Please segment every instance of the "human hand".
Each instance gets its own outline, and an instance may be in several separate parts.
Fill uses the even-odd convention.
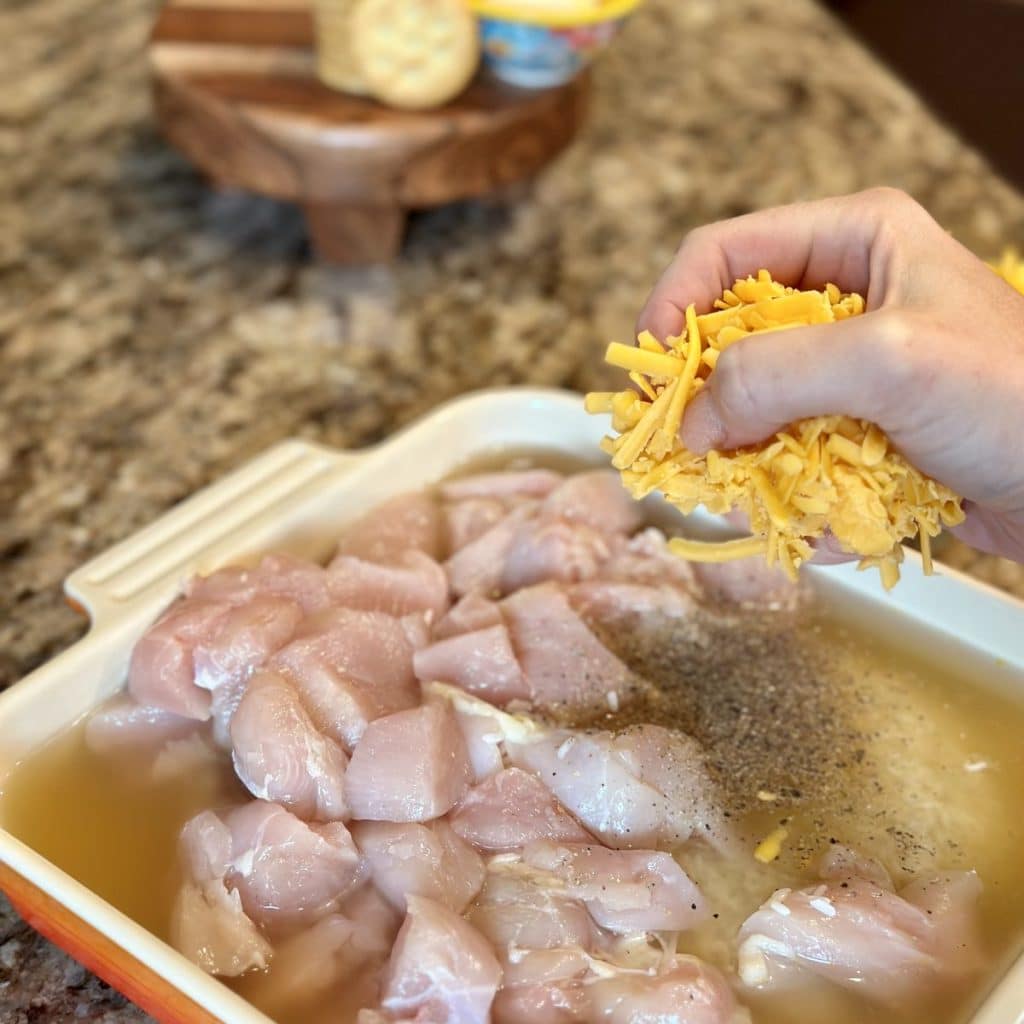
[[[828,282],[866,296],[866,314],[832,324],[799,328],[742,340],[723,351],[704,391],[688,406],[681,430],[684,444],[693,451],[723,450],[761,441],[792,421],[819,415],[843,414],[877,423],[912,464],[966,498],[967,520],[953,531],[969,545],[1024,562],[1024,298],[951,237],[909,196],[889,188],[769,210],[700,228],[689,234],[648,300],[637,325],[661,340],[681,333],[688,304],[705,312],[733,281],[766,267],[777,281],[803,288],[822,288]]]

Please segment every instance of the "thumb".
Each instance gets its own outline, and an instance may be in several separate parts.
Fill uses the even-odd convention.
[[[721,354],[704,390],[688,406],[681,429],[682,442],[692,451],[702,455],[711,449],[729,449],[762,441],[795,420],[821,415],[843,414],[876,422],[884,429],[905,374],[884,353],[892,348],[892,341],[904,332],[898,313],[881,311],[842,321],[756,335],[734,343]]]

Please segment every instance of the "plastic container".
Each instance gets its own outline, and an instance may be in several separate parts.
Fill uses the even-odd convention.
[[[496,77],[510,84],[525,88],[546,88],[558,86],[572,79],[600,52],[610,43],[627,17],[638,5],[641,0],[568,0],[562,3],[541,3],[536,0],[471,0],[471,6],[479,17],[484,63]]]
[[[390,496],[434,482],[469,461],[502,450],[530,449],[593,460],[606,423],[584,413],[580,397],[558,391],[489,391],[452,402],[379,447],[348,454],[297,440],[280,444],[72,574],[65,587],[70,600],[88,614],[93,624],[87,636],[0,696],[0,781],[24,757],[122,688],[130,652],[139,636],[192,574],[251,559],[271,549],[315,557],[327,556],[342,525]],[[0,886],[30,923],[165,1024],[271,1024],[266,1016],[6,831],[0,831]],[[810,571],[815,584],[833,600],[846,601],[862,622],[908,645],[927,648],[969,670],[1024,694],[1024,645],[1020,643],[1024,603],[945,568],[936,577],[924,578],[917,555],[908,552],[901,583],[887,596],[875,576],[845,566]],[[1007,971],[970,1024],[1020,1024],[1024,1010],[1024,961],[1023,957]],[[714,517],[697,515],[687,522],[707,533],[723,529]]]

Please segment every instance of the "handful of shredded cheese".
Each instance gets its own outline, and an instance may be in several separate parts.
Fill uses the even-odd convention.
[[[877,567],[887,590],[898,582],[903,540],[919,535],[925,573],[931,574],[930,541],[946,526],[964,521],[961,499],[954,492],[918,471],[890,447],[887,437],[873,424],[843,416],[818,417],[796,422],[762,444],[699,456],[684,448],[678,434],[687,403],[703,388],[721,352],[739,339],[781,329],[838,321],[864,312],[864,301],[858,294],[844,294],[831,283],[824,291],[800,291],[779,284],[763,269],[756,277],[738,281],[715,304],[715,311],[699,316],[692,305],[686,312],[686,333],[661,344],[646,331],[635,346],[612,343],[606,352],[607,363],[627,370],[636,390],[588,394],[585,406],[590,413],[611,413],[615,435],[601,442],[632,496],[638,501],[656,490],[685,514],[701,505],[720,515],[739,508],[749,518],[752,537],[728,542],[701,542],[677,537],[669,542],[676,554],[694,561],[724,561],[758,554],[796,580],[800,566],[812,556],[812,541],[830,531],[846,551],[861,556],[860,569]]]

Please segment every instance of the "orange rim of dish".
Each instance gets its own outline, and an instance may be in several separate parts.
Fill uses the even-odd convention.
[[[556,28],[568,28],[596,24],[624,17],[635,9],[642,0],[607,0],[596,6],[591,4],[572,6],[567,5],[560,9],[534,7],[528,4],[519,4],[507,0],[470,0],[470,8],[479,16],[527,24],[533,24]]]

